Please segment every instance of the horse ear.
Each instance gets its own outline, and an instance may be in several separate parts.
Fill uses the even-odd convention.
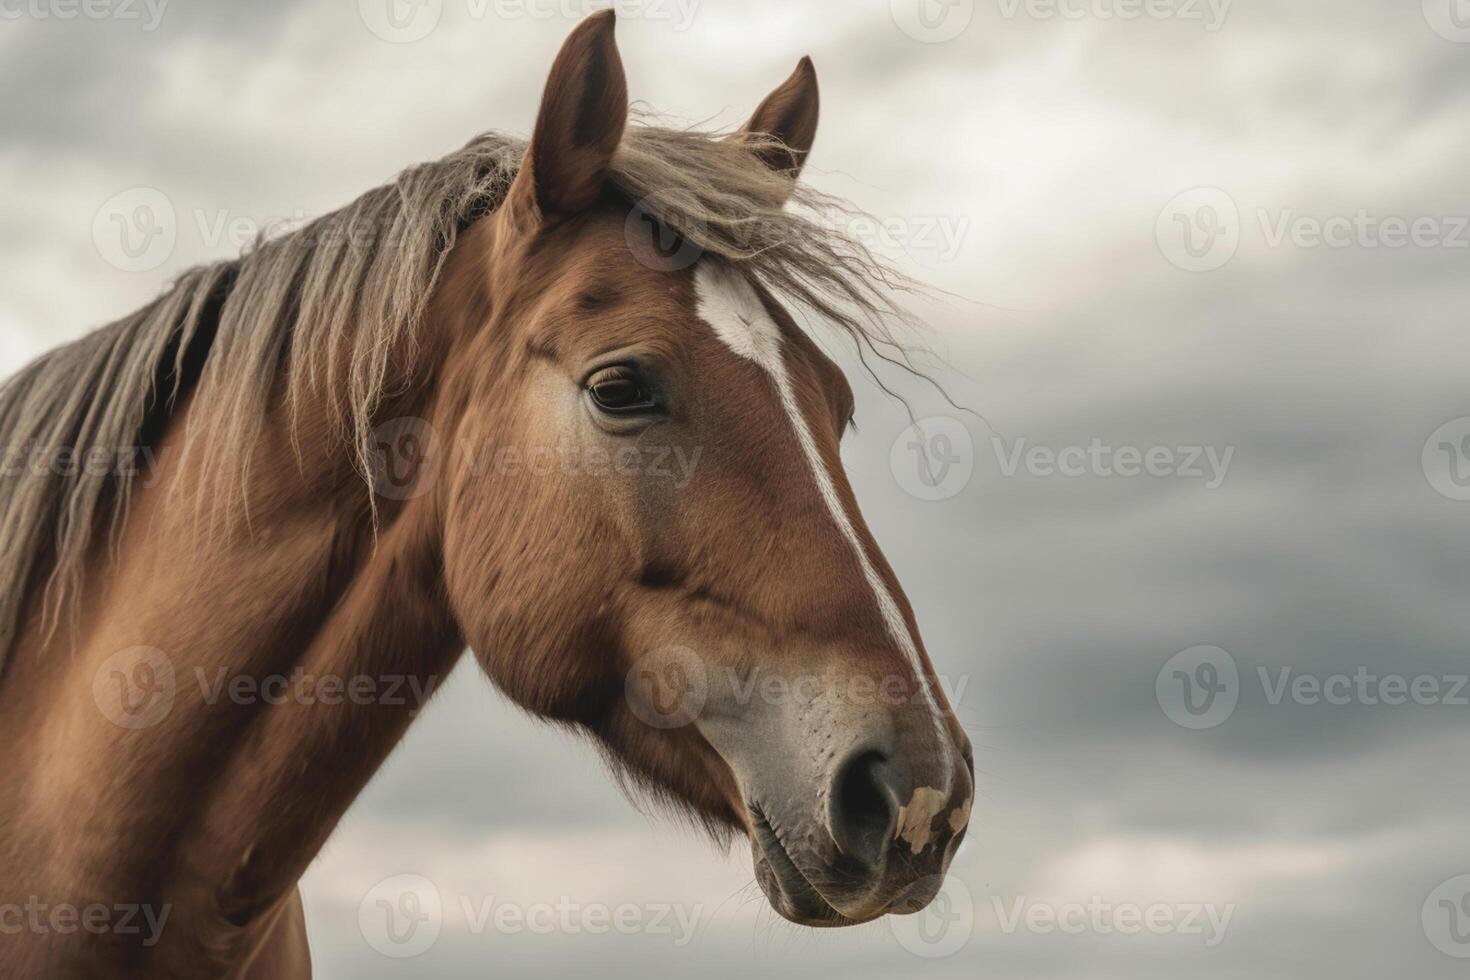
[[[771,169],[787,174],[794,178],[798,176],[814,143],[818,122],[820,102],[816,72],[810,57],[803,57],[792,75],[776,89],[761,103],[741,133],[775,137],[782,145],[760,146],[756,153]]]
[[[602,192],[611,160],[622,138],[629,112],[626,79],[615,41],[615,15],[610,8],[584,19],[566,40],[551,69],[527,153],[508,200],[518,205],[534,204],[540,218],[574,214],[591,206]]]

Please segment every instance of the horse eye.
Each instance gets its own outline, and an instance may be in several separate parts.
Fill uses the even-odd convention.
[[[650,410],[655,407],[655,402],[638,378],[625,371],[614,369],[595,376],[587,385],[588,392],[598,408],[609,413],[631,413]]]

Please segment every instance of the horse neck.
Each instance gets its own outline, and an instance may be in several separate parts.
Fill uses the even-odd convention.
[[[171,903],[200,936],[240,933],[282,902],[354,797],[366,783],[463,650],[443,589],[436,497],[431,493],[373,508],[350,456],[323,421],[298,455],[284,418],[267,421],[249,471],[250,524],[227,534],[201,534],[186,487],[199,476],[200,452],[182,452],[183,433],[204,399],[181,406],[156,454],[162,479],[138,488],[113,561],[100,555],[88,571],[81,622],[51,639],[33,622],[0,695],[0,737],[16,764],[0,777],[0,824],[15,829],[0,867],[0,885],[28,884],[33,892]],[[172,697],[158,717],[140,726],[118,718],[110,680],[134,681],[139,646],[172,669],[171,691],[121,691],[121,695]],[[432,392],[423,389],[395,409],[430,413]],[[41,866],[25,854],[65,854]]]

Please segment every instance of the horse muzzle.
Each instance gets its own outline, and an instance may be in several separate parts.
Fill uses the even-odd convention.
[[[758,719],[701,723],[707,738],[732,768],[743,795],[757,880],[777,913],[794,922],[815,927],[863,923],[885,915],[919,912],[934,898],[968,825],[973,795],[973,758],[967,738],[926,705],[894,711],[818,699],[808,703],[777,706]]]

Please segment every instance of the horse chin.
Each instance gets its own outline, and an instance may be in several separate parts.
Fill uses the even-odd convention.
[[[880,916],[882,912],[859,918],[850,917],[834,908],[822,895],[796,863],[785,846],[764,819],[758,819],[752,831],[751,845],[756,879],[773,909],[784,918],[796,924],[816,928],[832,928],[860,924]]]
[[[826,902],[790,864],[789,858],[781,857],[774,859],[758,847],[753,847],[756,878],[770,905],[781,916],[794,924],[817,928],[831,928],[856,924],[858,920],[849,919]]]

